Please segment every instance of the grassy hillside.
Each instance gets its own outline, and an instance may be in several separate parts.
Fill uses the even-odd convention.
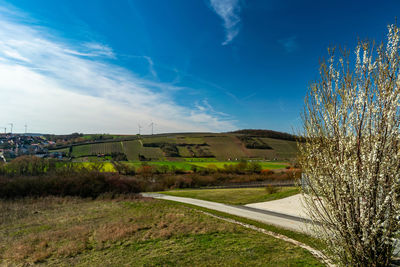
[[[255,135],[250,135],[246,132],[214,134],[207,133],[189,134],[163,134],[151,136],[143,136],[138,140],[130,140],[101,143],[74,145],[72,151],[71,155],[75,157],[79,157],[92,155],[118,153],[124,153],[129,161],[148,160],[165,160],[180,161],[184,158],[214,158],[219,161],[252,159],[287,161],[296,157],[297,149],[296,142],[292,140],[286,135],[282,133],[282,137],[287,139],[278,139],[279,135],[271,135],[270,133],[262,135],[263,132],[248,132]],[[265,136],[274,136],[272,138]]]
[[[154,147],[144,147],[143,144],[142,140],[137,140],[133,141],[130,141],[122,142],[123,150],[127,157],[129,161],[135,161],[140,160],[140,155],[141,155],[147,159],[163,159],[164,156],[160,148]]]
[[[73,198],[62,198],[51,197],[35,199],[22,199],[11,201],[0,200],[0,266],[26,266],[36,264],[55,266],[324,266],[307,251],[291,244],[243,227],[214,218],[181,204],[149,199],[134,199],[127,197],[113,200],[101,199],[97,200]]]

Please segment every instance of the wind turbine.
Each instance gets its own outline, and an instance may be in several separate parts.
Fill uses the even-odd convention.
[[[24,128],[25,126],[25,134],[27,134],[27,127],[28,127],[26,123],[25,122]]]
[[[11,127],[10,135],[11,133],[12,135],[13,127],[13,123],[9,123],[9,124]]]
[[[151,135],[153,135],[154,131],[154,125],[155,125],[152,121],[149,125],[150,128],[151,126]]]

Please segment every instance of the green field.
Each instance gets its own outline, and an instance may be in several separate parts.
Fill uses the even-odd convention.
[[[169,161],[153,162],[141,162],[137,161],[135,162],[131,162],[127,163],[130,164],[136,167],[137,168],[141,167],[144,164],[152,166],[159,167],[164,165],[170,167],[170,168],[174,166],[177,169],[179,169],[187,171],[191,169],[192,167],[193,166],[185,162],[173,162]]]
[[[128,141],[122,142],[122,145],[123,151],[126,155],[129,161],[138,161],[139,159],[139,155],[143,155],[145,158],[150,159],[161,159],[165,158],[160,148],[156,147],[143,147],[142,142],[141,140],[135,140],[133,141]]]
[[[94,145],[80,145],[78,146],[74,146],[72,149],[72,153],[70,154],[74,157],[79,157],[91,155],[91,147]]]
[[[239,162],[223,161],[220,161],[216,162],[192,162],[190,163],[196,166],[208,168],[220,168],[220,169],[224,168],[225,165],[235,165],[239,164]],[[273,162],[256,162],[259,163],[261,165],[262,169],[282,169],[287,167],[288,166],[286,163],[278,162],[277,163]]]
[[[121,142],[109,142],[107,143],[89,144],[85,145],[73,146],[71,155],[75,157],[79,157],[86,156],[102,154],[121,153],[123,153],[122,144]]]
[[[194,189],[177,190],[165,191],[159,193],[175,196],[193,198],[233,205],[243,205],[253,203],[275,200],[291,196],[300,193],[300,187],[279,187],[276,192],[270,193],[264,188],[245,188],[223,189],[202,189],[198,190]]]
[[[56,149],[50,151],[52,152],[61,152],[67,154],[69,153],[69,148],[62,148],[60,149]]]
[[[324,266],[307,251],[291,244],[243,227],[208,216],[195,209],[176,203],[147,199],[130,199],[126,197],[115,200],[96,200],[73,198],[52,198],[22,199],[11,201],[0,201],[0,244],[0,265],[12,266],[38,264],[56,266],[226,266]]]
[[[142,147],[140,142],[136,140],[134,141],[130,141],[122,142],[122,144],[123,150],[126,155],[128,160],[132,161],[139,160],[139,152],[141,147]]]
[[[170,168],[174,168],[186,171],[192,170],[193,166],[204,168],[224,168],[224,165],[237,165],[239,162],[231,162],[203,161],[199,162],[189,161],[151,161],[147,162],[139,161],[130,161],[125,163],[129,165],[133,165],[135,168],[139,168],[144,165],[148,165],[153,166],[157,168],[163,166],[167,166]],[[281,169],[285,168],[288,164],[277,162],[279,163],[271,162],[259,162],[263,169]],[[85,157],[88,159],[92,159],[94,162],[89,161],[85,162],[73,162],[77,167],[82,166],[89,169],[91,165],[100,164],[95,162],[99,159],[96,157]],[[102,171],[107,172],[116,172],[115,168],[111,162],[104,161],[100,163],[103,165]]]
[[[112,163],[108,162],[102,162],[101,164],[103,165],[101,171],[106,172],[116,172],[116,171]],[[73,163],[78,167],[82,166],[86,168],[90,168],[92,166],[96,164],[97,163],[89,162],[76,162],[78,163]]]
[[[234,161],[244,159],[250,159],[288,161],[296,157],[297,149],[296,142],[284,140],[260,137],[252,139],[258,140],[268,145],[272,149],[252,149],[246,148],[245,144],[238,138],[238,135],[226,133],[227,134],[215,134],[211,135],[203,134],[178,134],[164,135],[146,136],[142,137],[138,140],[129,141],[100,143],[96,144],[86,144],[73,146],[72,156],[78,157],[101,154],[124,153],[127,157],[129,161],[138,161],[140,156],[155,161],[161,161],[166,159],[168,155],[165,154],[160,147],[153,147],[143,146],[143,144],[162,144],[169,143],[178,149],[179,157],[174,158],[177,160],[183,160],[186,158],[197,158],[204,159],[205,157],[212,158],[219,161]]]
[[[246,149],[240,145],[238,145],[237,141],[241,142],[234,136],[230,136],[224,135],[226,136],[214,137],[206,137],[204,138],[207,144],[208,143],[211,147],[211,149],[210,149],[215,156],[218,160],[239,159],[244,158],[250,156],[245,153]]]
[[[297,146],[296,142],[269,138],[259,138],[262,140],[266,143],[272,147],[276,154],[276,157],[279,158],[286,160],[290,159],[295,157],[297,153]]]

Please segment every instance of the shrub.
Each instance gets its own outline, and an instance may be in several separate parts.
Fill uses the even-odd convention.
[[[143,190],[143,185],[136,178],[120,176],[117,174],[109,174],[94,172],[86,172],[84,171],[79,173],[79,175],[66,177],[46,176],[32,177],[0,178],[0,198],[13,198],[30,196],[37,197],[52,195],[63,196],[74,196],[95,198],[104,193],[122,194],[123,193],[137,193]]]
[[[114,167],[117,171],[119,174],[126,175],[134,175],[136,174],[135,167],[132,165],[127,164],[122,162],[114,161],[112,161],[112,163]]]
[[[267,185],[265,188],[265,189],[267,193],[267,194],[271,194],[276,193],[279,191],[279,188],[271,185]]]

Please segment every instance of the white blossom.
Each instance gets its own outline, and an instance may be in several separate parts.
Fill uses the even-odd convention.
[[[354,71],[350,67],[348,58],[340,56],[337,63],[331,49],[327,64],[323,63],[320,69],[321,80],[310,87],[310,92],[307,98],[303,119],[305,142],[298,142],[300,153],[299,161],[305,174],[309,181],[309,188],[305,197],[309,215],[315,223],[314,231],[328,244],[327,253],[339,264],[346,266],[387,266],[392,255],[394,241],[400,234],[400,85],[399,63],[400,32],[397,26],[389,25],[386,46],[381,45],[374,51],[370,50],[371,44],[363,42],[358,45],[355,52],[356,57]]]

